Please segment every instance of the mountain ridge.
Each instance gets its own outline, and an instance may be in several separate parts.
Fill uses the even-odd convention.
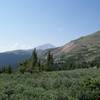
[[[4,66],[5,65],[12,64],[10,65],[14,66],[15,69],[16,67],[16,65],[19,65],[17,64],[25,59],[28,59],[30,56],[31,58],[32,52],[34,48],[33,49],[22,50],[18,50],[8,51],[0,53],[0,67]],[[45,45],[41,45],[37,47],[34,47],[37,48],[37,51],[39,55],[40,55],[43,50],[48,49],[55,47],[56,46],[54,46],[50,44],[43,44]]]
[[[63,46],[60,47],[50,51],[54,54],[55,58],[63,56],[64,58],[65,56],[65,59],[70,56],[72,56],[79,55],[79,54],[83,55],[84,58],[88,61],[92,61],[94,58],[95,60],[95,58],[98,54],[99,52],[100,54],[100,49],[99,51],[100,45],[100,31],[98,31],[96,32],[86,36],[81,37],[68,43]]]
[[[42,49],[39,48],[44,46],[35,47],[40,49],[37,50],[37,51],[39,55],[40,56],[44,58],[47,54],[49,49],[50,52],[51,50],[51,52],[54,56],[55,61],[56,60],[60,58],[63,58],[65,60],[69,58],[70,57],[74,57],[77,61],[81,58],[83,57],[85,60],[86,61],[90,61],[94,60],[97,56],[100,56],[97,54],[100,54],[100,31],[97,31],[97,32],[90,34],[86,36],[81,37],[77,39],[70,41],[72,42],[67,43],[64,45],[59,47],[50,46],[48,46],[52,48],[48,48],[47,46],[47,49],[42,48]],[[31,56],[33,49],[28,49],[30,50],[17,50],[8,52],[0,53],[0,66],[2,66],[4,64],[10,64],[15,65],[16,63],[25,59],[27,59]],[[52,47],[54,47],[53,49]],[[12,64],[13,63],[15,64]]]

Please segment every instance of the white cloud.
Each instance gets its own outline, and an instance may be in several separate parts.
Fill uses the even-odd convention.
[[[0,48],[0,52],[2,52],[14,50],[26,49],[30,49],[34,47],[30,44],[24,44],[16,42],[14,43],[13,43],[10,45],[3,46]]]
[[[17,43],[16,41],[16,43],[11,46],[10,45],[10,50],[23,49],[28,49],[32,47],[33,46],[25,44]]]
[[[19,47],[19,43],[16,42],[16,43],[11,46],[8,47],[13,50],[14,49],[18,48]]]

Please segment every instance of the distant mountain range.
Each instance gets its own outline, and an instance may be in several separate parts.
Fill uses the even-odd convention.
[[[83,59],[83,57],[85,61],[91,61],[95,59],[95,57],[99,56],[100,52],[100,31],[93,33],[90,35],[82,37],[78,39],[72,41],[68,43],[63,46],[60,47],[56,47],[50,44],[47,44],[36,47],[37,49],[38,55],[40,56],[41,54],[41,57],[45,57],[47,54],[48,50],[52,51],[50,52],[53,53],[55,60],[63,59],[64,60],[69,59],[69,57],[74,57],[77,61],[78,59],[78,61]],[[17,63],[21,61],[30,57],[32,53],[33,49],[29,49],[31,50],[17,50],[8,52],[0,53],[0,66],[7,64],[12,64],[10,65],[16,66]]]
[[[16,65],[20,62],[25,59],[28,59],[30,56],[31,58],[32,52],[34,48],[33,49],[25,50],[17,50],[11,51],[0,53],[0,67],[2,67],[2,66],[10,64],[14,67],[16,67]],[[41,54],[42,51],[48,49],[56,47],[50,44],[43,44],[45,45],[41,45],[37,47],[36,47],[38,54]]]
[[[36,47],[37,50],[44,50],[52,48],[55,48],[55,46],[51,44],[46,44]]]

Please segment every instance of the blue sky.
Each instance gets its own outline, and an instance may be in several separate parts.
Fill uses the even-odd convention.
[[[39,45],[43,44],[48,43],[54,44],[55,46],[59,46],[64,44],[68,42],[81,36],[89,34],[94,32],[100,30],[100,0],[0,0],[0,52],[5,51],[17,49],[27,49],[32,48]]]

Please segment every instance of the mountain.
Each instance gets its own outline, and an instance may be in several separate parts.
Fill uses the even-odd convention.
[[[23,60],[30,57],[31,55],[31,53],[26,51],[20,50],[15,50],[17,51],[12,51],[8,52],[0,53],[0,67],[2,67],[4,65],[10,64],[15,68],[17,64],[18,63]]]
[[[60,59],[65,60],[67,60],[72,57],[73,57],[73,59],[79,62],[84,61],[93,61],[96,57],[100,56],[99,53],[100,55],[100,31],[93,33],[87,36],[82,37],[78,39],[72,41],[68,43],[63,46],[59,47],[54,47],[53,45],[49,44],[47,44],[36,47],[37,49],[38,56],[41,56],[43,59],[47,54],[49,49],[54,56],[55,61],[62,60]],[[28,49],[30,50],[17,50],[8,52],[0,53],[0,65],[1,67],[6,64],[10,64],[16,67],[16,64],[21,61],[25,59],[27,59],[31,56],[33,49]]]
[[[44,50],[52,48],[55,48],[55,46],[51,44],[45,44],[43,45],[41,45],[37,47],[35,48],[39,50]]]
[[[15,69],[17,65],[17,64],[25,59],[29,59],[27,58],[31,57],[33,49],[28,49],[30,50],[17,50],[6,52],[0,53],[0,68],[5,65],[11,64]],[[38,55],[42,55],[40,54],[44,51],[42,50],[53,48],[54,46],[50,44],[46,44],[36,47],[38,54]]]
[[[93,33],[90,35],[82,37],[78,39],[72,41],[68,43],[63,46],[53,49],[51,51],[54,55],[55,59],[58,59],[59,57],[61,58],[66,59],[70,57],[79,58],[77,59],[85,58],[83,59],[87,61],[91,61],[93,60],[98,56],[100,56],[99,53],[100,55],[100,31],[96,31],[98,32]]]

